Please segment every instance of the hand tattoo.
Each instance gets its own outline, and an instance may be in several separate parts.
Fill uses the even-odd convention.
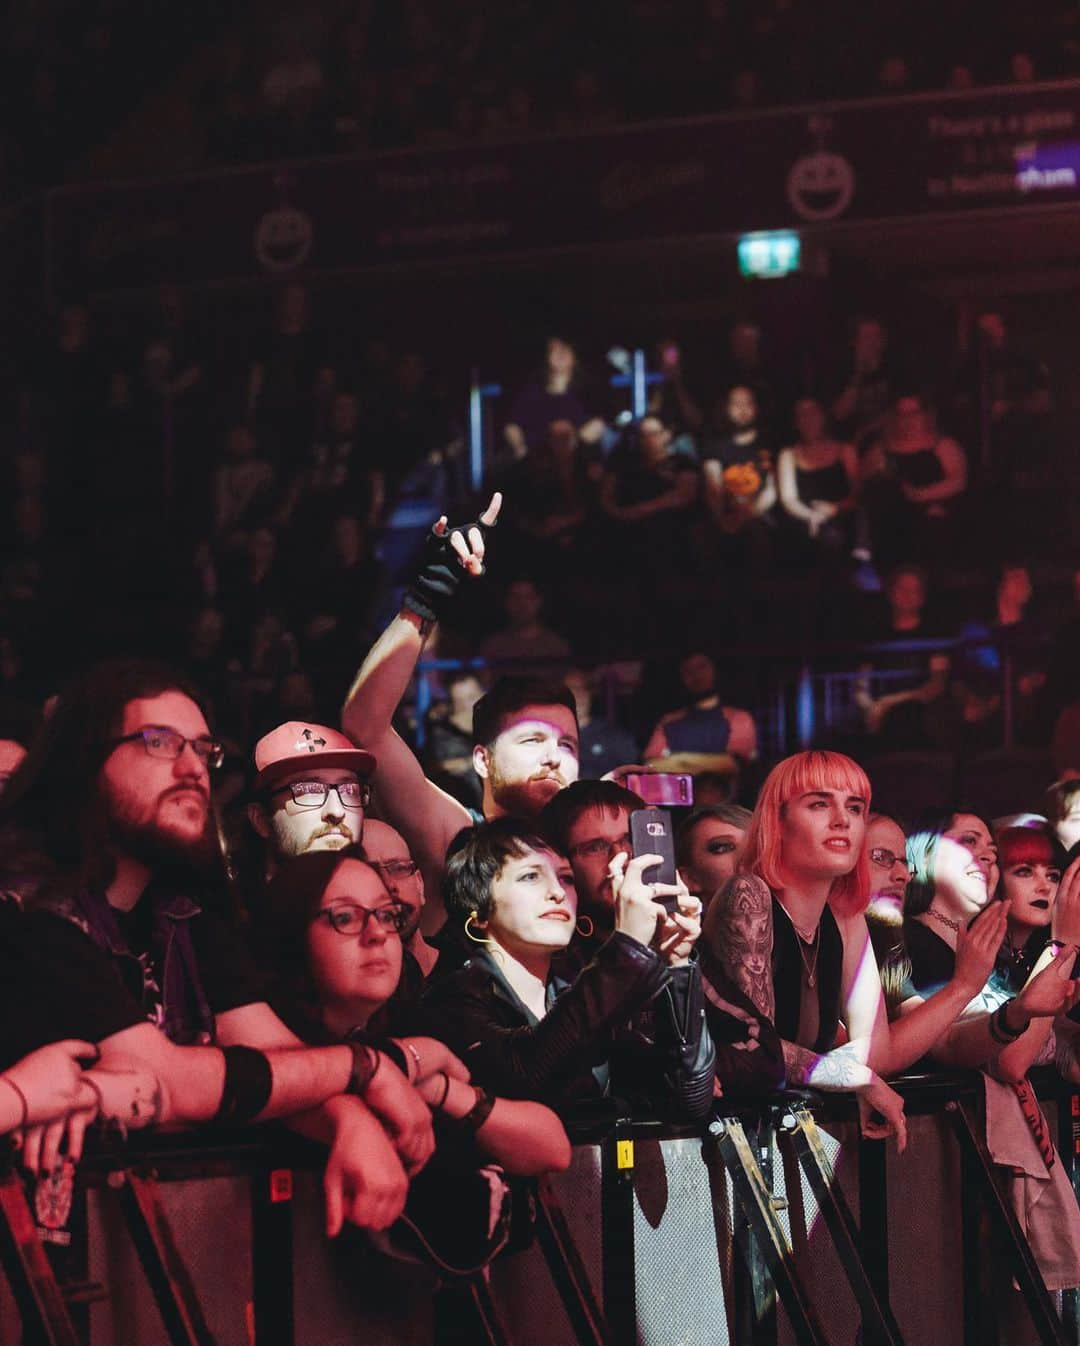
[[[723,887],[710,904],[707,919],[709,934],[708,947],[732,981],[745,994],[764,1017],[773,1020],[775,1010],[771,965],[773,942],[772,899],[768,888],[762,880],[752,875],[736,875]]]

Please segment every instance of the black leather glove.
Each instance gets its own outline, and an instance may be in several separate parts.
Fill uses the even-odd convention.
[[[464,573],[459,557],[451,545],[450,539],[453,532],[459,532],[466,538],[474,527],[485,536],[496,525],[483,523],[478,519],[468,524],[447,529],[444,533],[437,532],[434,525],[426,540],[418,571],[404,593],[403,607],[419,616],[424,621],[434,623],[440,620],[455,596]]]

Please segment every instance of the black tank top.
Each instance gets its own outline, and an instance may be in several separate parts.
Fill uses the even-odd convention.
[[[821,468],[805,469],[796,464],[796,481],[798,496],[803,503],[808,505],[815,500],[831,503],[837,503],[847,498],[850,493],[850,485],[846,471],[842,462],[838,461]]]
[[[799,948],[801,942],[787,914],[773,894],[774,943],[772,967],[775,1007],[775,1025],[781,1038],[820,1053],[826,1052],[834,1046],[840,1013],[843,954],[843,943],[835,917],[826,903],[819,926],[817,962],[815,970],[818,1016],[817,1034],[812,1042],[799,1042],[799,1034],[805,966]]]
[[[919,488],[937,484],[944,479],[945,473],[935,445],[912,453],[900,453],[890,452],[888,456],[895,470],[897,479],[903,484],[912,487]]]

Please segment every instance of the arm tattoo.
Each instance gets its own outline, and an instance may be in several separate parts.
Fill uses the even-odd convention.
[[[818,1089],[839,1091],[858,1089],[870,1083],[873,1072],[859,1058],[854,1043],[849,1043],[821,1055],[785,1040],[782,1044],[789,1085],[809,1085]]]
[[[771,966],[773,931],[771,894],[763,881],[752,875],[735,875],[718,893],[710,907],[709,920],[712,936],[710,946],[727,974],[764,1017],[773,1020],[775,1011]]]

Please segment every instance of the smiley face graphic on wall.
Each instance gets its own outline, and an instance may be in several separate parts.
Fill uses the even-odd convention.
[[[254,248],[257,259],[266,271],[283,272],[302,265],[310,253],[313,237],[312,219],[306,212],[286,203],[277,206],[265,213],[258,222],[254,238]]]
[[[819,149],[796,160],[788,173],[786,190],[789,203],[801,218],[814,221],[831,219],[843,214],[850,204],[855,190],[855,172],[850,162],[841,155],[824,149]]]

